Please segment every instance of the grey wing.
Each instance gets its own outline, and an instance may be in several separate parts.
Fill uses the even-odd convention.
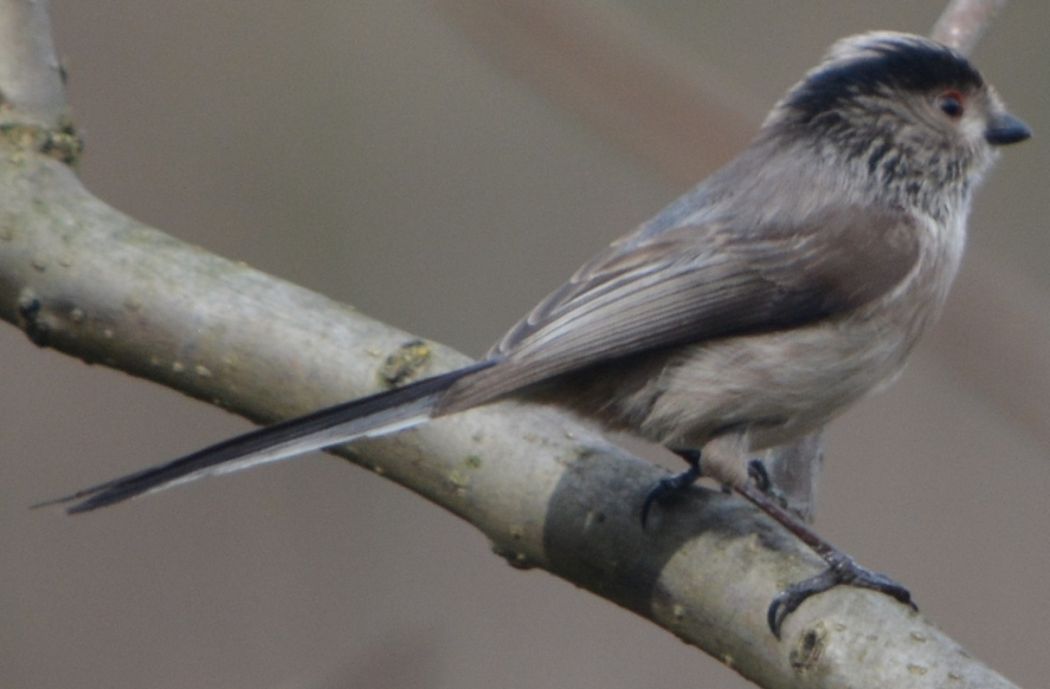
[[[491,353],[503,362],[455,386],[440,406],[447,411],[463,409],[566,372],[648,350],[728,336],[784,329],[834,317],[885,295],[912,271],[919,257],[918,226],[904,213],[845,207],[813,217],[807,226],[771,225],[758,230],[734,226],[732,218],[694,226],[683,226],[640,241],[630,236],[596,257],[509,331]]]

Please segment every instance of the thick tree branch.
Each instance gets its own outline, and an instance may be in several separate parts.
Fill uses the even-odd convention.
[[[639,501],[662,471],[608,444],[593,431],[549,410],[501,402],[388,439],[359,444],[340,453],[392,479],[468,521],[487,535],[496,551],[515,566],[543,568],[643,616],[716,657],[765,687],[1012,687],[1010,683],[968,655],[926,620],[884,596],[842,587],[811,600],[787,621],[783,643],[774,639],[764,624],[767,603],[782,586],[819,571],[821,561],[748,505],[721,493],[699,490],[672,511],[662,511],[656,528],[644,533],[638,523]],[[40,139],[19,137],[0,139],[0,317],[20,327],[35,343],[152,380],[258,421],[272,421],[365,393],[406,377],[427,375],[462,364],[465,358],[441,346],[426,344],[319,295],[180,242],[117,212],[88,193],[68,166],[43,153]],[[24,0],[0,0],[0,17],[10,19],[40,4]],[[48,110],[47,123],[32,118],[37,106],[26,102],[27,124],[61,129],[61,109]],[[24,64],[27,73],[48,74],[46,55],[40,65]],[[20,30],[37,32],[47,25],[27,23]]]

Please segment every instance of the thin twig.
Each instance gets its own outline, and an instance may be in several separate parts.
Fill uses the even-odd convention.
[[[16,121],[23,125],[54,126],[66,112],[66,102],[60,67],[53,44],[46,1],[35,2],[9,2],[0,7],[0,91],[4,102],[17,107]],[[0,122],[7,120],[10,115],[0,108]]]
[[[952,47],[964,55],[970,55],[987,29],[1007,4],[1007,0],[951,0],[930,33],[933,39]]]

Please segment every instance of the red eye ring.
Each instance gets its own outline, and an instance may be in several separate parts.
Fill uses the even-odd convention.
[[[938,97],[936,102],[939,109],[952,119],[957,119],[961,117],[965,111],[963,94],[956,90],[950,90],[943,93]]]

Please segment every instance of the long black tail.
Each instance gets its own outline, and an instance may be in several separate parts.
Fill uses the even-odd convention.
[[[444,392],[460,379],[495,364],[496,360],[488,360],[392,390],[347,402],[237,436],[172,461],[81,490],[71,495],[41,503],[33,507],[79,501],[67,509],[70,514],[88,511],[207,476],[232,472],[265,463],[288,459],[307,452],[339,445],[359,438],[380,436],[425,423]]]

